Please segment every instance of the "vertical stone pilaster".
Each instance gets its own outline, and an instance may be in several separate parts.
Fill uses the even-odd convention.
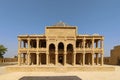
[[[28,39],[28,48],[30,48],[30,39],[28,37],[27,41]]]
[[[59,64],[58,63],[58,54],[55,54],[55,65]]]
[[[74,53],[73,56],[73,66],[77,65],[76,64],[76,53]]]
[[[27,54],[27,59],[28,61],[27,62],[29,66],[30,64],[30,53]]]
[[[66,64],[66,54],[64,54],[64,67]]]
[[[83,61],[82,59],[82,64],[84,67],[85,63],[85,53],[86,49],[85,48],[86,38],[84,36],[83,43],[83,59],[82,57]]]
[[[100,41],[100,48],[102,48],[103,50],[104,46],[104,42],[102,38]]]
[[[101,66],[103,66],[103,54],[101,54]]]
[[[37,50],[39,47],[39,38],[36,39],[37,43]]]
[[[21,39],[18,38],[18,51],[21,47]]]
[[[21,63],[21,53],[18,53],[18,64],[20,67]]]
[[[35,54],[37,55],[37,65],[39,65],[39,53]]]
[[[82,63],[83,67],[85,64],[85,53],[83,53],[83,57],[82,60],[83,58]]]
[[[46,57],[46,65],[50,64],[49,63],[49,54],[47,52]]]
[[[94,37],[92,40],[92,49],[94,49]]]
[[[94,53],[92,53],[92,67],[94,64]]]

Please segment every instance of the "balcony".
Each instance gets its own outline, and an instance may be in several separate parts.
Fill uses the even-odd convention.
[[[27,53],[27,48],[21,48],[20,47],[19,52],[23,53]]]
[[[82,48],[76,48],[76,52],[79,53],[83,53],[85,49],[86,54],[87,53],[92,53],[93,51],[93,49],[91,48],[84,48],[86,49]],[[94,48],[94,52],[97,53],[103,52],[102,51],[102,49],[100,48]]]

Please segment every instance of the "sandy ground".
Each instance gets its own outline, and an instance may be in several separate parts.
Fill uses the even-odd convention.
[[[72,76],[80,78],[78,79],[81,80],[120,80],[120,66],[113,66],[117,69],[115,71],[101,72],[68,72],[64,73],[60,72],[17,72],[7,73],[5,70],[5,66],[1,66],[3,67],[0,67],[0,80],[79,80],[77,79],[69,79],[65,78],[65,79],[60,78],[62,79],[53,78],[55,79],[51,78],[51,79],[48,77],[53,77],[68,76]],[[42,77],[47,77],[46,79],[40,78]]]

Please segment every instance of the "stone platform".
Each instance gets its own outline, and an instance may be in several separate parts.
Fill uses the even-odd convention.
[[[73,66],[75,67],[71,66],[72,67],[68,66],[59,66],[61,67],[57,66],[8,66],[10,67],[6,67],[6,70],[9,72],[73,72],[88,71],[115,71],[115,67],[109,66]]]

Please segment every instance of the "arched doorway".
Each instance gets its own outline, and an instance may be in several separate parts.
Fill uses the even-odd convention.
[[[50,64],[55,64],[55,45],[54,44],[50,44],[49,47],[49,54],[50,60]]]
[[[64,57],[63,59],[64,55],[63,56],[64,52],[64,45],[61,41],[58,45],[58,62],[61,64],[63,64],[64,60]]]
[[[67,47],[67,63],[72,65],[73,57],[73,45],[72,44],[68,44]]]

